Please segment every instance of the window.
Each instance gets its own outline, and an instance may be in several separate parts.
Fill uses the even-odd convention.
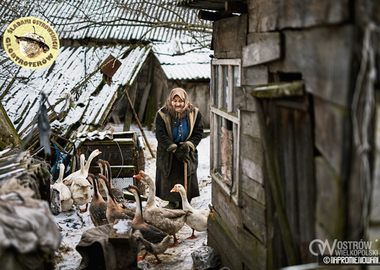
[[[211,136],[213,136],[211,142],[211,160],[210,165],[213,178],[216,181],[229,193],[236,196],[238,189],[238,184],[233,180],[238,179],[239,168],[238,164],[239,160],[238,157],[239,151],[238,147],[239,129],[239,113],[236,108],[235,99],[235,88],[240,86],[240,71],[241,67],[240,63],[240,59],[218,59],[212,61],[212,73],[211,114]]]
[[[218,107],[219,85],[219,74],[218,70],[219,66],[213,66],[212,69],[213,79],[212,77],[213,85],[213,94],[212,99],[211,99],[214,106]]]
[[[228,70],[228,66],[224,65],[219,67],[222,69],[222,82],[223,80],[222,87],[222,97],[222,109],[227,110],[228,108],[229,101],[228,98],[229,94],[228,87],[228,74],[229,76]]]

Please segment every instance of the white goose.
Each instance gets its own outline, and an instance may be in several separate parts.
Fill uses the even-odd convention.
[[[190,204],[188,201],[185,189],[184,188],[181,184],[176,184],[171,191],[172,192],[179,192],[182,199],[182,204],[183,210],[188,210],[192,212],[188,214],[186,218],[186,224],[190,226],[192,229],[192,235],[186,239],[192,239],[197,238],[194,234],[194,230],[199,231],[203,231],[207,230],[207,221],[209,214],[210,216],[210,211],[206,209],[194,209]]]
[[[63,212],[68,211],[73,208],[72,207],[73,203],[73,199],[71,197],[71,192],[69,188],[64,184],[63,183],[63,178],[65,167],[63,163],[61,163],[59,168],[60,168],[59,172],[59,176],[55,183],[54,182],[53,186],[56,187],[60,194],[61,208]]]
[[[71,185],[75,177],[86,178],[87,178],[90,166],[93,159],[94,158],[102,152],[97,149],[93,151],[92,151],[85,165],[85,158],[84,154],[81,154],[80,157],[80,169],[72,173],[62,180],[65,185]]]
[[[91,188],[92,186],[90,182],[86,178],[80,177],[77,177],[73,178],[72,183],[70,187],[70,190],[72,194],[72,198],[74,202],[80,209],[80,213],[86,212],[88,207],[88,204],[91,200]],[[81,209],[82,205],[85,205],[85,209]]]

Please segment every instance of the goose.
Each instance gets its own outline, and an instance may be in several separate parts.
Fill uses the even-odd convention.
[[[132,176],[137,179],[149,187],[149,193],[148,197],[147,202],[143,210],[144,220],[148,223],[153,225],[161,230],[166,233],[172,235],[174,239],[174,243],[168,247],[172,247],[176,245],[178,241],[176,234],[185,224],[186,216],[192,211],[187,211],[179,209],[169,209],[156,206],[155,193],[155,185],[153,181],[150,176],[141,170],[138,175]]]
[[[81,209],[79,213],[83,213],[86,212],[88,208],[88,204],[91,200],[91,188],[92,186],[88,179],[80,175],[73,178],[72,183],[70,187],[70,189],[74,203],[78,206],[79,210],[83,205],[85,205],[85,209]]]
[[[98,187],[98,181],[96,177],[93,174],[89,173],[88,178],[92,183],[94,188],[92,198],[89,209],[90,217],[92,221],[96,227],[99,226],[103,225],[108,224],[107,218],[106,216],[107,204],[102,197],[99,192]]]
[[[100,159],[95,163],[97,163],[100,169],[100,174],[104,175],[107,179],[109,178],[105,163],[104,164],[104,160]],[[104,190],[103,185],[100,185],[98,188],[99,192],[104,200],[107,201],[107,195],[105,189]]]
[[[99,174],[98,178],[103,187],[106,191],[107,197],[107,205],[106,216],[109,223],[113,223],[117,219],[128,219],[133,220],[135,213],[135,211],[131,209],[127,208],[123,208],[117,203],[115,199],[110,192],[110,188],[109,185],[108,180],[104,175],[100,174]]]
[[[102,152],[97,149],[93,151],[92,151],[85,165],[84,166],[85,158],[84,154],[81,154],[80,157],[80,169],[72,173],[65,178],[63,180],[64,184],[69,185],[71,185],[74,178],[77,177],[83,178],[87,178],[91,162],[92,162],[93,158],[94,158]]]
[[[181,184],[176,184],[171,191],[172,192],[179,192],[182,199],[182,205],[184,210],[190,210],[191,212],[186,218],[186,224],[190,226],[192,229],[192,235],[186,239],[191,239],[198,238],[194,235],[194,231],[203,231],[207,230],[207,221],[209,214],[210,216],[210,211],[206,209],[194,209],[190,204],[188,201],[185,189],[184,188]]]
[[[108,181],[109,179],[109,183],[112,195],[115,197],[116,201],[124,205],[125,204],[124,193],[119,189],[114,187],[112,183],[112,173],[110,165],[111,164],[107,161],[103,161],[108,175],[107,176]]]
[[[109,183],[112,196],[115,198],[119,205],[123,208],[127,208],[126,202],[124,198],[124,193],[119,189],[114,187],[112,183],[112,172],[111,167],[108,161],[105,161],[101,159],[100,158],[97,162],[100,168],[102,174],[108,179],[108,183]],[[103,189],[99,191],[101,192],[100,193],[106,201],[107,200],[107,196],[104,190]]]
[[[85,159],[85,158],[84,154],[81,154],[79,163],[80,165],[80,169],[70,174],[63,179],[63,183],[68,186],[70,186],[72,183],[73,179],[77,176],[84,175]]]
[[[61,163],[59,167],[60,168],[59,172],[59,176],[55,183],[52,185],[56,188],[57,188],[60,194],[61,207],[61,211],[64,212],[71,210],[73,205],[73,201],[71,192],[68,186],[67,186],[63,183],[63,179],[65,167],[63,163]]]
[[[157,264],[162,262],[157,255],[162,253],[168,248],[171,236],[152,225],[145,222],[143,218],[142,205],[140,197],[140,193],[137,187],[133,185],[131,185],[126,189],[134,195],[136,202],[136,211],[134,219],[132,221],[132,228],[141,232],[140,240],[143,245],[146,252],[142,257],[138,257],[138,260],[146,259],[145,258],[148,252],[153,253],[157,260],[152,263]]]

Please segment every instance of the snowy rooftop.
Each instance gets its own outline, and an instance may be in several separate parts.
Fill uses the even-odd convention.
[[[59,133],[64,135],[72,125],[79,122],[83,125],[97,125],[103,121],[108,111],[120,94],[120,86],[127,86],[132,84],[151,51],[150,46],[132,48],[125,46],[105,47],[61,47],[60,52],[53,65],[46,68],[34,70],[20,68],[4,55],[5,51],[0,51],[0,59],[5,59],[2,68],[6,68],[1,74],[10,74],[6,76],[0,76],[0,89],[1,101],[3,105],[21,138],[24,138],[39,108],[40,92],[44,92],[48,97],[48,101],[54,108],[55,112],[60,112],[64,106],[63,95],[69,91],[76,98],[74,108],[70,108],[65,118],[53,121],[51,125],[53,130],[59,129]],[[100,91],[96,91],[102,80],[102,74],[98,70],[84,86],[74,92],[72,91],[97,69],[110,54],[119,59],[122,64],[112,78],[113,82],[109,87],[106,83]],[[127,50],[131,50],[125,59],[121,57]],[[50,111],[50,115],[55,114]]]
[[[213,54],[213,51],[207,48],[199,49],[199,46],[187,44],[184,44],[177,40],[174,40],[169,43],[161,42],[155,42],[152,46],[154,53],[158,59],[168,79],[180,80],[181,79],[210,79],[210,54]]]

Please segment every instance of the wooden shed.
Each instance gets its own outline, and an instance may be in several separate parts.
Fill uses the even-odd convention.
[[[310,244],[315,238],[324,241],[345,240],[373,240],[373,249],[378,249],[379,227],[379,203],[380,179],[378,170],[379,154],[378,129],[379,101],[378,44],[380,16],[380,1],[266,1],[258,0],[236,1],[194,1],[182,0],[180,4],[189,8],[199,9],[199,17],[208,20],[213,20],[213,51],[211,92],[211,151],[212,201],[215,219],[209,218],[208,229],[208,244],[217,250],[224,266],[234,269],[276,269],[292,265],[308,264],[310,270],[319,259],[310,252]]]

